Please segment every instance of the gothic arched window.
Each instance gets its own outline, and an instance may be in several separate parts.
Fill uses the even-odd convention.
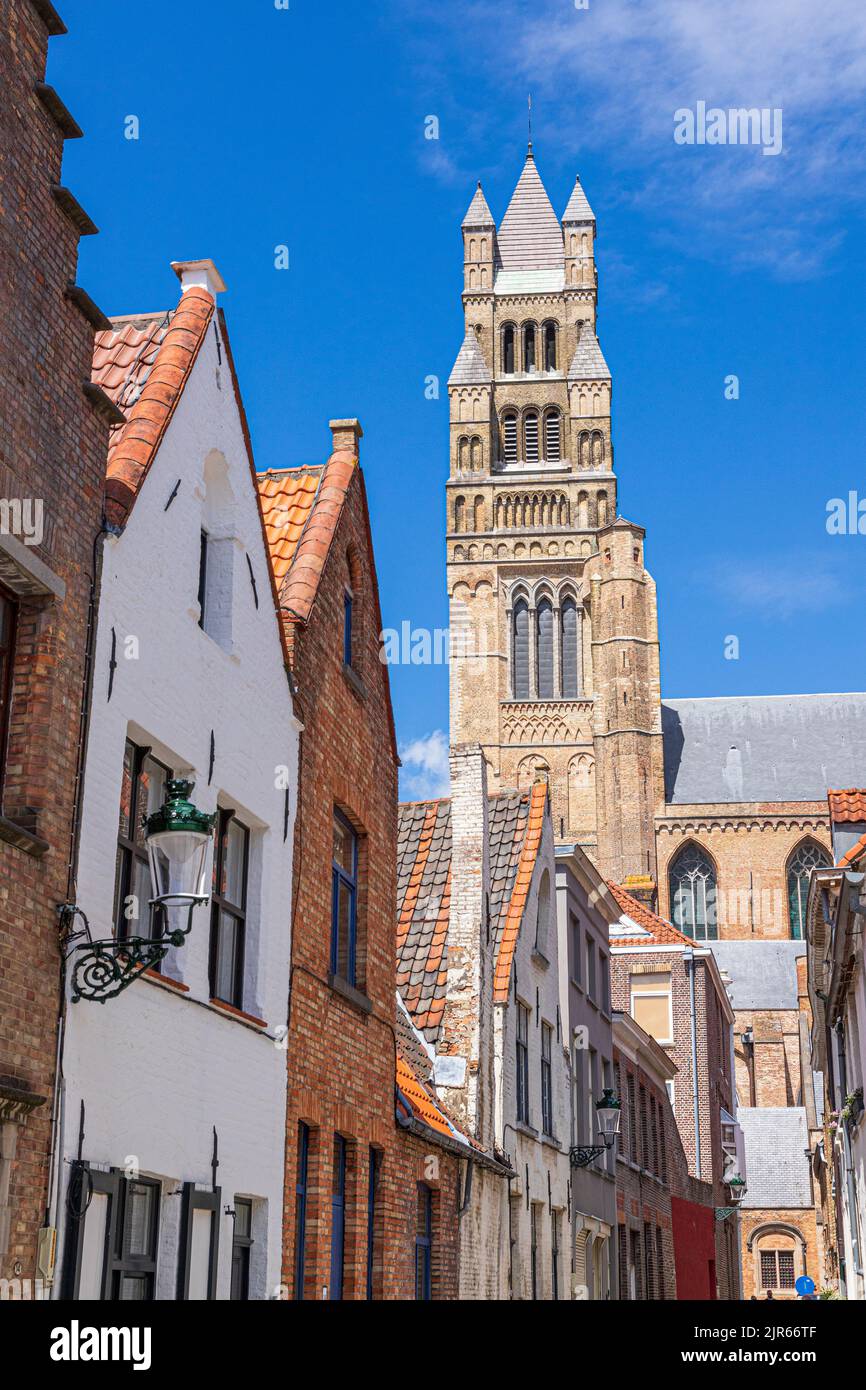
[[[689,843],[677,854],[669,870],[669,885],[673,923],[687,936],[696,940],[716,940],[718,936],[717,909],[717,886],[715,870],[708,856],[695,843]]]
[[[512,623],[512,646],[513,698],[525,700],[529,698],[529,608],[525,599],[521,598],[514,604]]]
[[[503,364],[502,369],[504,374],[511,375],[515,373],[515,330],[513,325],[506,325],[503,330],[502,341],[502,354]]]
[[[536,621],[536,637],[537,691],[539,699],[554,699],[554,618],[552,605],[548,599],[542,599],[537,608]]]
[[[545,459],[549,462],[561,462],[561,424],[559,412],[555,410],[550,410],[545,414],[544,425],[544,439]]]
[[[579,691],[578,628],[577,606],[573,598],[566,598],[562,605],[560,622],[561,634],[561,673],[562,697],[566,699],[578,698]]]
[[[802,940],[806,935],[806,907],[811,869],[829,865],[830,861],[828,854],[815,842],[807,841],[800,844],[789,860],[787,870],[787,889],[788,893],[790,934],[793,939]]]
[[[538,462],[539,458],[539,419],[538,412],[534,410],[526,411],[524,419],[524,458],[527,463]]]
[[[524,372],[534,372],[536,369],[536,329],[533,323],[525,324],[524,331]]]
[[[544,325],[544,366],[546,371],[555,371],[557,364],[557,337],[556,324],[549,322]]]
[[[516,464],[518,455],[518,421],[516,413],[510,412],[502,418],[502,455],[506,464]]]

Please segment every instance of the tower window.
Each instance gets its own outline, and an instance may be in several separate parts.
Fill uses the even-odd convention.
[[[535,372],[536,368],[536,330],[534,324],[527,324],[524,329],[524,371],[528,373]]]
[[[515,331],[513,325],[507,325],[503,330],[502,344],[503,366],[503,373],[507,375],[513,375],[515,371]]]
[[[514,606],[512,624],[513,628],[512,649],[513,684],[513,699],[529,699],[529,610],[526,601],[521,598]]]
[[[544,365],[546,371],[555,371],[557,364],[556,339],[556,325],[552,323],[547,323],[544,328]]]
[[[518,453],[518,423],[516,414],[510,413],[503,418],[502,425],[502,443],[503,457],[506,464],[516,464]]]
[[[696,844],[688,844],[677,855],[670,869],[669,880],[670,899],[674,924],[687,936],[696,940],[716,940],[718,936],[717,915],[717,885],[714,867],[706,854]]]
[[[577,605],[573,599],[568,598],[562,603],[561,614],[561,669],[562,697],[568,699],[576,699],[579,693],[578,668],[578,645],[577,636],[578,628]]]
[[[561,434],[560,417],[558,412],[551,410],[546,414],[544,424],[544,437],[545,457],[548,462],[559,462],[561,458]]]
[[[539,420],[537,411],[528,411],[524,419],[524,456],[527,463],[539,461]]]
[[[554,626],[552,605],[546,598],[539,603],[537,610],[537,689],[539,699],[554,699]]]

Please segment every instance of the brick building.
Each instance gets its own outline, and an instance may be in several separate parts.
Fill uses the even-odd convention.
[[[89,609],[101,548],[102,492],[111,404],[89,384],[95,327],[108,323],[76,281],[78,240],[97,229],[60,179],[64,141],[82,134],[59,94],[44,82],[48,36],[66,33],[51,0],[7,0],[0,21],[0,183],[4,207],[0,223],[0,314],[4,326],[0,350],[0,579],[0,818],[0,1277],[31,1279],[49,1274],[48,1261],[36,1268],[37,1230],[56,1223],[57,1181],[49,1163],[61,977],[57,906],[75,893],[83,693],[88,672]]]
[[[676,1073],[666,1083],[689,1174],[708,1186],[714,1206],[721,1208],[730,1205],[729,1176],[745,1176],[743,1146],[736,1116],[732,1040],[733,1008],[711,949],[701,948],[617,885],[609,885],[623,913],[618,923],[610,928],[613,1007],[630,1015],[660,1044],[676,1067]],[[738,1221],[736,1213],[716,1223],[714,1271],[718,1299],[740,1298]]]
[[[423,1047],[396,1005],[397,754],[386,665],[380,659],[381,616],[364,482],[359,463],[360,426],[356,420],[332,421],[333,449],[327,464],[260,474],[259,485],[302,732],[292,911],[283,1283],[293,1299],[454,1298],[458,1279],[457,1211],[471,1145],[445,1117],[426,1081]]]

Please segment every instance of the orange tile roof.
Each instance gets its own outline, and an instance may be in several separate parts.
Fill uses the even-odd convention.
[[[449,1118],[429,1087],[422,1082],[403,1053],[398,1050],[396,1061],[396,1083],[399,1097],[408,1107],[413,1118],[420,1121],[435,1133],[469,1146],[471,1141]]]
[[[850,822],[866,822],[866,790],[853,788],[835,791],[828,790],[828,801],[831,821],[839,823]]]
[[[620,885],[610,881],[608,885],[623,913],[640,927],[650,934],[650,939],[642,935],[634,937],[622,936],[611,936],[611,948],[629,945],[675,944],[691,948],[695,943],[672,924],[647,908]]]
[[[278,553],[273,563],[283,571],[278,583],[281,610],[287,617],[306,622],[313,605],[350,484],[358,473],[358,460],[355,454],[345,449],[333,452],[323,470],[319,467],[313,490],[313,470],[299,469],[269,472],[260,476],[259,484],[267,533],[275,538]],[[290,536],[284,536],[290,513],[290,530],[296,538],[293,546]]]
[[[528,894],[531,884],[541,840],[547,803],[548,787],[544,780],[533,784],[530,795],[528,819],[515,881],[510,897],[495,964],[494,979],[494,1002],[507,1002],[513,959]]]
[[[849,867],[856,863],[866,852],[866,833],[857,842],[839,861],[837,867]]]
[[[112,329],[96,334],[93,362],[93,379],[127,415],[126,423],[113,428],[110,437],[105,490],[105,508],[108,519],[116,525],[124,525],[174,413],[216,310],[213,297],[200,286],[184,291],[175,312],[117,319]]]

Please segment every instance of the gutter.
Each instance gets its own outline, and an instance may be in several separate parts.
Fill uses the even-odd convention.
[[[695,1142],[695,1161],[697,1178],[702,1181],[702,1158],[701,1149],[699,1099],[697,1080],[697,1039],[695,978],[696,964],[694,951],[690,949],[683,952],[683,957],[689,970],[690,1018],[691,1028],[691,1058],[693,1093],[693,1107]]]

